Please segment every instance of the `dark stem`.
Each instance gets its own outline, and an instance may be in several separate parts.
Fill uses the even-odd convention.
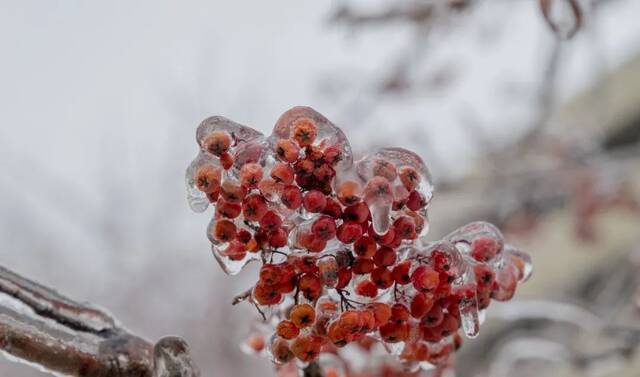
[[[324,375],[322,369],[318,363],[319,362],[315,361],[309,364],[303,371],[303,376],[306,377],[324,377]]]

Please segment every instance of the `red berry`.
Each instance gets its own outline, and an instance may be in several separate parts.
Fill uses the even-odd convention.
[[[251,194],[244,199],[242,206],[242,211],[244,216],[246,220],[251,221],[259,221],[268,212],[268,207],[265,199],[261,195],[255,194]]]
[[[219,156],[224,153],[228,151],[232,143],[232,139],[230,135],[225,131],[215,131],[205,136],[202,140],[202,148],[212,154]]]
[[[406,322],[398,323],[394,323],[390,322],[380,327],[379,331],[381,336],[385,342],[390,343],[395,343],[407,340],[409,337],[409,326]]]
[[[337,289],[341,289],[347,286],[351,280],[352,276],[352,272],[351,268],[343,268],[339,270],[338,271],[338,282],[336,286]]]
[[[288,242],[288,235],[285,229],[280,227],[270,232],[268,238],[270,246],[274,248],[278,248],[286,246]]]
[[[427,314],[434,304],[433,295],[426,293],[419,293],[411,300],[411,315],[415,318],[419,319],[423,317]]]
[[[302,195],[299,189],[296,186],[290,185],[284,188],[282,193],[281,200],[286,207],[290,209],[295,209],[299,208],[302,203]]]
[[[480,237],[472,241],[471,248],[471,256],[478,261],[483,262],[487,262],[494,258],[498,254],[500,250],[500,244],[494,239],[487,237]]]
[[[419,185],[421,177],[417,170],[412,167],[408,166],[403,166],[405,167],[400,168],[400,179],[404,186],[410,191],[415,189]]]
[[[365,274],[369,273],[373,270],[375,266],[374,265],[373,260],[366,258],[365,258],[360,257],[356,258],[353,264],[353,273],[358,274]]]
[[[356,285],[355,290],[356,294],[367,297],[372,298],[376,297],[378,293],[378,289],[377,287],[372,281],[368,280],[363,280]]]
[[[419,192],[414,190],[410,192],[409,196],[406,203],[407,208],[408,208],[413,211],[417,211],[422,208],[426,206],[426,201],[423,196]]]
[[[224,200],[231,203],[241,203],[246,194],[246,189],[239,184],[228,180],[223,183],[221,187],[221,195]]]
[[[220,187],[221,179],[221,172],[219,168],[215,166],[211,165],[204,165],[197,170],[195,174],[194,179],[196,186],[199,190],[205,193],[210,194],[219,191]]]
[[[338,219],[342,217],[343,211],[342,213],[342,208],[340,204],[336,199],[329,197],[328,199],[327,197],[327,202],[325,207],[322,213],[331,217],[335,219]]]
[[[299,146],[303,147],[311,145],[315,139],[317,135],[317,128],[314,121],[312,119],[304,117],[305,118],[300,118],[295,121],[292,126],[292,138],[297,142]]]
[[[487,265],[481,264],[477,264],[479,265],[474,266],[474,271],[476,282],[479,287],[491,287],[495,281],[495,274],[492,268]]]
[[[434,290],[438,287],[439,281],[439,276],[438,272],[427,266],[421,265],[415,269],[411,276],[411,280],[415,289],[422,292],[429,292]]]
[[[338,227],[337,232],[337,237],[342,243],[349,244],[354,242],[359,239],[362,235],[362,227],[356,222],[350,221],[346,221]]]
[[[421,325],[428,327],[434,327],[440,325],[444,317],[442,307],[438,304],[434,304],[424,317],[423,315]]]
[[[281,269],[279,265],[271,264],[265,264],[261,267],[259,275],[260,277],[260,282],[266,285],[274,285],[280,282],[282,278],[283,274]]]
[[[234,163],[234,159],[232,155],[228,152],[224,152],[226,153],[221,154],[220,159],[221,166],[226,170],[230,169],[233,165]]]
[[[282,220],[275,210],[267,210],[264,214],[259,221],[260,227],[267,232],[274,230],[282,225]]]
[[[376,244],[374,239],[368,236],[362,236],[354,243],[353,250],[356,255],[367,258],[373,258],[376,253]]]
[[[397,323],[406,322],[410,317],[410,312],[405,305],[399,303],[395,303],[391,308],[391,316],[390,321]]]
[[[308,300],[313,301],[317,299],[320,295],[322,291],[322,284],[321,280],[317,275],[304,273],[298,281],[298,287],[303,294]]]
[[[300,149],[297,144],[293,141],[289,139],[281,139],[277,141],[275,152],[276,150],[276,156],[281,160],[286,162],[293,163],[298,159],[299,155]]]
[[[274,287],[266,285],[262,283],[258,282],[253,290],[253,296],[259,305],[273,305],[277,304],[282,300],[282,296]]]
[[[288,185],[292,184],[294,180],[294,172],[292,168],[288,164],[284,163],[276,163],[269,174],[275,181],[283,184]]]
[[[391,266],[396,263],[397,256],[396,252],[391,248],[386,246],[381,246],[376,252],[373,259],[375,264],[382,267]]]
[[[349,206],[345,208],[344,212],[343,217],[346,221],[352,221],[360,223],[363,223],[369,219],[370,213],[368,206],[364,202],[360,202]]]
[[[391,271],[384,267],[376,267],[371,273],[370,277],[372,281],[378,288],[385,289],[391,287],[394,281]]]
[[[396,236],[402,238],[400,239],[412,240],[417,237],[416,228],[413,218],[406,216],[401,216],[394,221],[393,225]]]
[[[249,189],[257,188],[258,184],[263,178],[263,170],[261,165],[257,163],[249,163],[242,166],[240,170],[240,181],[241,185]]]
[[[232,203],[219,199],[216,205],[216,213],[222,217],[228,218],[232,219],[238,217],[241,211],[241,207],[240,204]]]
[[[397,284],[401,285],[405,285],[411,282],[411,278],[409,273],[411,266],[410,261],[403,261],[397,265],[393,268],[392,273],[394,279]]]
[[[335,222],[331,217],[325,216],[320,216],[313,224],[311,228],[312,233],[317,237],[323,240],[327,241],[335,237],[336,233],[336,226]]]
[[[343,156],[341,148],[337,145],[333,145],[325,149],[324,154],[324,161],[329,164],[329,165],[334,166],[343,159]]]
[[[321,212],[325,207],[327,202],[325,195],[321,192],[317,190],[311,190],[304,195],[303,200],[303,206],[308,212],[315,213]]]
[[[230,241],[236,238],[236,227],[234,223],[228,220],[220,220],[215,223],[214,229],[214,233],[213,235],[215,240],[225,243]]]

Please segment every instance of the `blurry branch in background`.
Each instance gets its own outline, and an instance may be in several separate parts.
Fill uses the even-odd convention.
[[[500,321],[496,331],[480,339],[477,346],[465,355],[466,363],[459,365],[461,375],[470,376],[488,375],[494,377],[512,376],[546,375],[541,369],[557,367],[574,370],[575,375],[603,376],[627,367],[640,350],[640,329],[628,315],[637,312],[634,301],[629,299],[640,285],[640,265],[637,251],[622,255],[600,268],[577,285],[554,300],[521,300],[494,306],[490,309],[490,317]],[[566,303],[567,299],[572,301],[577,303]],[[549,371],[548,375],[554,375],[553,371]]]
[[[534,89],[531,118],[524,132],[506,145],[496,145],[492,136],[484,131],[479,117],[471,111],[464,111],[468,116],[460,123],[475,146],[482,162],[469,174],[461,178],[446,178],[437,182],[439,195],[457,196],[461,195],[477,197],[478,212],[473,215],[488,219],[510,232],[523,233],[533,230],[541,217],[563,206],[570,205],[574,207],[576,235],[582,240],[591,240],[596,236],[594,219],[597,214],[612,207],[622,207],[640,215],[640,204],[629,182],[629,172],[637,168],[640,158],[637,144],[609,147],[606,142],[616,130],[607,129],[604,136],[597,134],[578,123],[560,131],[549,126],[558,112],[556,93],[564,64],[563,58],[566,41],[584,28],[586,14],[595,19],[598,10],[613,0],[538,0],[540,14],[556,37],[550,46],[537,83]],[[426,53],[425,42],[434,28],[445,28],[448,20],[467,16],[475,10],[476,1],[409,1],[382,5],[374,9],[345,1],[339,3],[330,19],[335,24],[346,25],[364,34],[366,28],[379,28],[393,24],[413,25],[416,29],[415,38],[406,46],[406,50],[418,52],[396,54],[392,72],[366,80],[368,89],[355,94],[357,99],[345,105],[351,115],[360,113],[360,119],[350,119],[363,124],[363,118],[384,101],[383,96],[400,96],[418,99],[420,95],[416,88],[423,83],[415,74],[417,64],[428,65],[422,58]],[[583,111],[603,112],[607,100],[599,97],[599,103]],[[430,83],[430,92],[438,91],[438,80]],[[484,191],[484,195],[478,196],[466,191],[470,186],[474,192]],[[468,219],[452,218],[453,223],[463,223]],[[599,115],[588,120],[593,123],[601,120]],[[600,49],[592,48],[597,54]]]
[[[577,33],[582,26],[583,22],[583,11],[577,0],[539,0],[540,9],[547,23],[553,32],[561,39],[570,39]],[[562,10],[565,12],[570,12],[572,16],[570,23],[563,25],[554,15],[558,10],[553,8],[559,5],[569,9]]]
[[[155,345],[130,333],[118,324],[109,314],[92,306],[75,302],[46,287],[33,282],[0,266],[0,350],[12,359],[28,363],[37,368],[61,375],[89,377],[113,377],[120,376],[143,377],[199,377],[199,372],[192,362],[188,346],[182,339],[174,337],[164,337]]]

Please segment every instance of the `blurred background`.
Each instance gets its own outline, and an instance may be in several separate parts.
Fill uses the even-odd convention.
[[[184,170],[196,153],[195,128],[205,116],[221,115],[268,133],[280,114],[294,105],[311,105],[344,130],[358,155],[377,145],[394,145],[416,150],[431,168],[437,187],[430,214],[434,239],[471,220],[489,220],[499,225],[510,241],[532,254],[536,272],[511,303],[491,308],[479,338],[467,343],[457,358],[459,376],[637,376],[640,364],[640,112],[640,2],[636,0],[553,0],[547,21],[537,0],[473,0],[195,1],[112,1],[108,2],[0,0],[0,242],[0,264],[76,298],[105,306],[134,332],[153,340],[170,333],[184,336],[190,344],[196,360],[206,376],[263,376],[269,361],[245,356],[237,346],[248,333],[254,310],[229,305],[232,297],[252,284],[256,272],[252,268],[233,278],[225,276],[211,255],[205,232],[208,216],[191,213],[185,199]],[[0,358],[0,375],[33,377],[45,374]]]

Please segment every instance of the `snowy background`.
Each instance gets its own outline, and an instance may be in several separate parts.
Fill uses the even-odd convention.
[[[357,153],[376,145],[389,144],[415,149],[430,163],[437,180],[465,174],[478,154],[477,147],[466,131],[470,118],[497,144],[507,143],[526,130],[535,116],[535,92],[555,42],[533,0],[486,0],[423,38],[421,28],[402,23],[366,30],[329,22],[337,1],[146,1],[2,0],[0,6],[0,191],[0,263],[74,297],[104,305],[133,330],[151,340],[170,333],[184,336],[192,346],[197,361],[207,376],[249,376],[267,363],[241,355],[236,343],[246,334],[248,319],[255,314],[246,307],[230,307],[230,297],[250,285],[251,271],[233,279],[224,276],[207,249],[206,216],[191,213],[185,201],[183,171],[196,153],[195,128],[203,118],[217,113],[267,133],[281,113],[295,105],[311,105],[344,129]],[[593,17],[586,16],[587,30],[563,47],[556,100],[561,103],[640,51],[640,0],[611,0]],[[424,84],[397,96],[377,92],[379,80],[398,64],[398,59],[410,62],[411,77]],[[0,376],[36,376],[42,374],[0,359]],[[360,1],[358,6],[376,8],[381,2]]]

